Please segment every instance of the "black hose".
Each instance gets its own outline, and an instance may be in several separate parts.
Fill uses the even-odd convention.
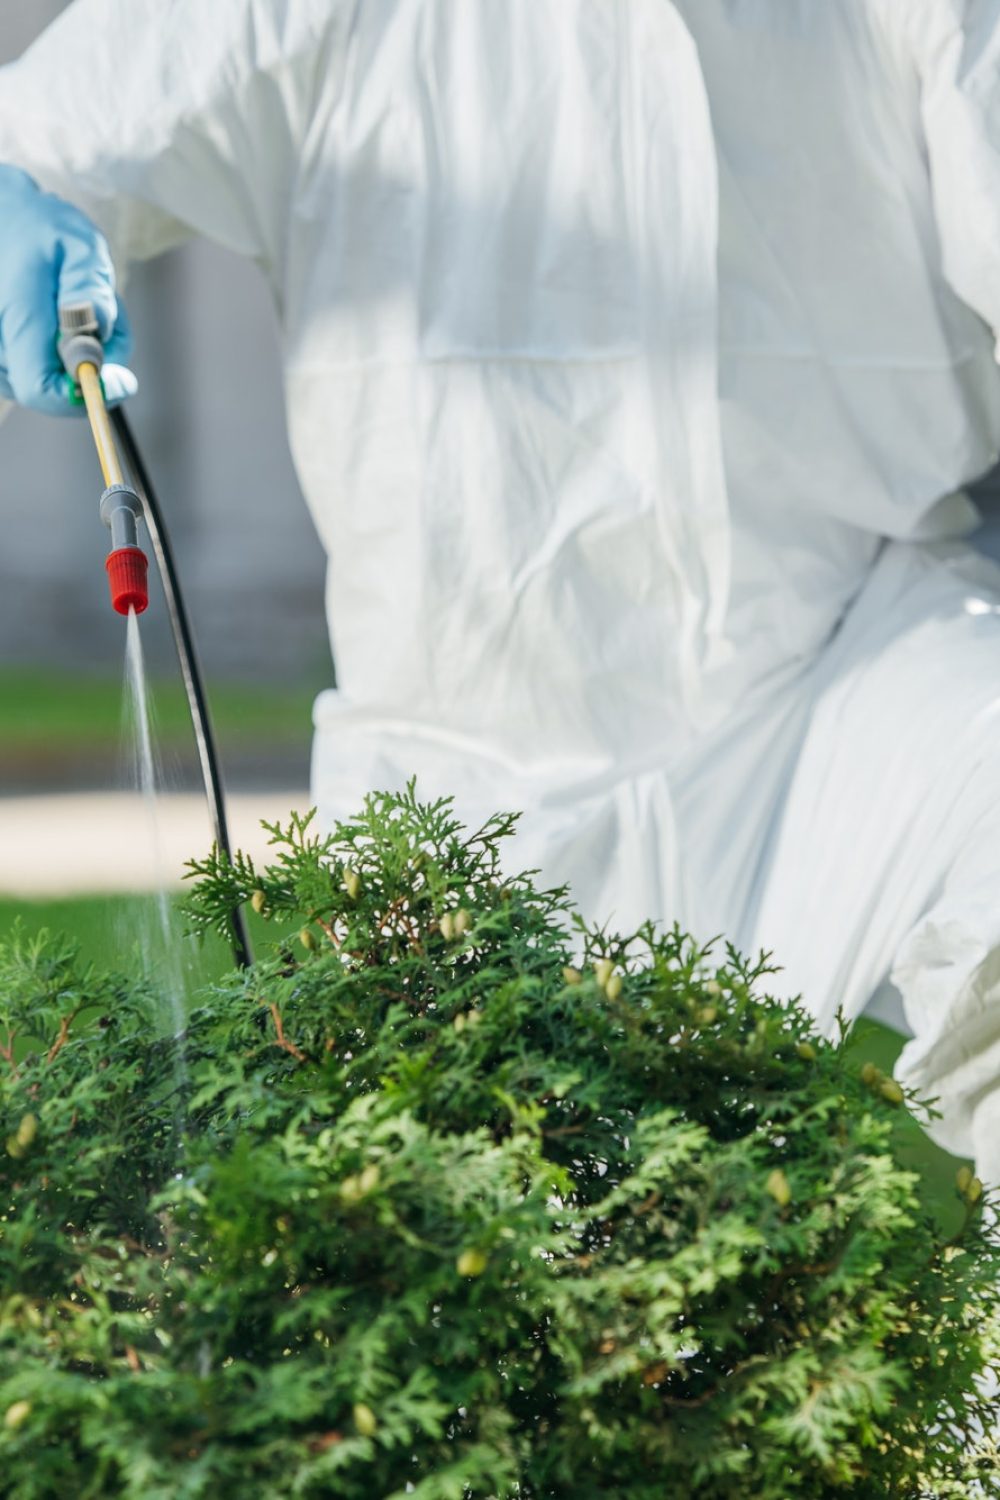
[[[190,712],[215,839],[220,851],[231,858],[231,848],[225,808],[225,798],[217,748],[195,644],[164,519],[156,494],[124,410],[119,406],[111,411],[111,420],[137,494],[143,505],[145,519],[162,584]],[[238,905],[231,914],[231,945],[236,966],[244,969],[252,964],[252,951],[243,908]]]

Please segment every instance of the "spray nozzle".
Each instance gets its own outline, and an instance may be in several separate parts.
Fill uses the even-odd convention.
[[[147,610],[148,602],[148,562],[145,554],[139,547],[114,549],[105,560],[113,608],[121,615],[126,615],[133,609],[137,615]]]
[[[102,497],[100,513],[112,536],[112,550],[106,562],[113,608],[124,616],[133,608],[138,615],[148,607],[148,561],[138,544],[138,521],[142,513],[142,506],[138,496],[127,484],[115,484],[106,489]]]

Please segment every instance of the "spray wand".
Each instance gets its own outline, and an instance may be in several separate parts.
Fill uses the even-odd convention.
[[[85,405],[106,488],[101,498],[100,517],[111,531],[112,549],[106,562],[113,608],[120,614],[143,613],[148,605],[148,561],[138,542],[138,520],[144,516],[158,566],[188,702],[216,842],[223,854],[232,857],[220,764],[199,662],[162,511],[127,419],[120,408],[109,414],[100,377],[103,353],[96,316],[91,303],[59,307],[59,354]],[[252,951],[242,906],[231,913],[231,937],[234,960],[239,968],[252,964]],[[128,483],[119,454],[119,442],[125,454],[132,481]]]
[[[112,549],[106,562],[113,609],[126,616],[132,608],[138,615],[148,607],[148,561],[138,542],[138,521],[142,514],[142,503],[132,487],[126,482],[113,434],[99,374],[104,360],[97,319],[91,303],[59,307],[60,336],[59,351],[62,362],[82,395],[106,486],[100,505],[101,518],[111,531]]]

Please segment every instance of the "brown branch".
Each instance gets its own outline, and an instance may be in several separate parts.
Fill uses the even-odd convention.
[[[403,937],[417,955],[423,954],[423,948],[420,942],[420,930],[418,922],[408,911],[410,895],[404,894],[392,899],[379,921],[379,934],[386,937]]]
[[[642,1203],[631,1210],[634,1217],[642,1216],[654,1209],[662,1201],[662,1195],[659,1190],[653,1189]]]
[[[800,1276],[821,1276],[829,1274],[839,1266],[843,1251],[843,1246],[841,1251],[829,1261],[816,1264],[809,1263],[783,1268],[774,1273],[768,1286],[765,1300],[769,1301],[778,1294],[778,1290],[784,1281]]]
[[[341,946],[341,941],[338,937],[332,925],[322,918],[318,916],[314,919],[321,928],[333,946],[339,950]]]
[[[11,1030],[8,1035],[7,1045],[0,1043],[0,1058],[7,1062],[13,1077],[17,1078],[19,1075],[19,1070],[13,1056],[13,1046],[17,1035],[15,1031]]]
[[[275,1044],[288,1052],[298,1060],[307,1063],[308,1058],[295,1043],[287,1039],[285,1035],[281,1014],[276,1003],[270,1003],[269,1008],[275,1026],[276,1034]]]
[[[665,1405],[682,1409],[695,1409],[718,1397],[729,1383],[737,1379],[752,1368],[767,1360],[768,1355],[756,1354],[733,1366],[726,1374],[724,1380],[717,1382],[696,1396],[688,1397],[672,1396],[664,1392],[659,1393],[660,1399]]]
[[[722,1388],[717,1384],[696,1397],[685,1398],[669,1396],[661,1392],[659,1396],[662,1403],[667,1406],[689,1410],[698,1408],[717,1396]]]
[[[59,1033],[47,1055],[47,1063],[51,1064],[68,1040],[72,1023],[79,1011],[75,1010],[67,1016],[61,1017]]]

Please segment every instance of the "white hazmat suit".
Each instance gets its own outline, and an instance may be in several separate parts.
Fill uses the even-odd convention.
[[[317,701],[313,792],[326,819],[353,810],[365,791],[417,775],[423,793],[453,792],[470,820],[506,806],[525,810],[516,862],[570,883],[589,915],[626,927],[650,915],[774,950],[787,986],[828,1026],[839,1004],[854,1016],[890,975],[913,1031],[899,1073],[942,1100],[938,1138],[1000,1181],[1000,575],[961,539],[977,521],[960,487],[994,463],[1000,443],[1000,383],[992,331],[1000,328],[1000,0],[210,0],[77,0],[19,63],[0,71],[0,160],[20,165],[98,220],[122,265],[200,233],[259,262],[279,306],[292,452],[330,561],[328,609],[339,687]]]

